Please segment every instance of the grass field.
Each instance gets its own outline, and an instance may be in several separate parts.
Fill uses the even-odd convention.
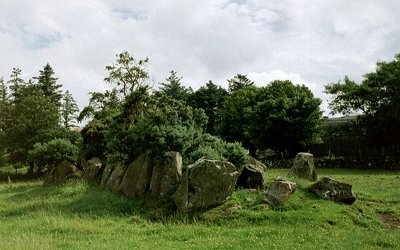
[[[399,226],[400,210],[400,171],[319,170],[319,176],[330,176],[352,184],[357,200],[353,205],[349,206],[319,199],[305,190],[309,183],[297,179],[298,188],[282,208],[271,208],[261,202],[261,190],[237,190],[232,197],[221,206],[206,211],[188,214],[173,212],[173,205],[166,201],[138,199],[131,200],[79,181],[73,181],[61,187],[42,187],[41,181],[0,183],[0,249],[379,249],[400,249],[400,230]],[[268,175],[269,181],[279,175],[285,175],[287,170],[269,170]]]

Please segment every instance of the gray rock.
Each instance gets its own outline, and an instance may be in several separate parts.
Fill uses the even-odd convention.
[[[100,186],[105,187],[108,180],[111,175],[111,174],[115,167],[115,164],[107,164],[103,172],[102,177],[100,182]]]
[[[231,195],[234,190],[237,179],[239,175],[235,167],[231,162],[212,160],[201,158],[193,164],[189,165],[183,174],[181,182],[174,196],[174,201],[179,211],[188,211],[205,209],[222,203]]]
[[[318,181],[313,184],[309,187],[309,191],[310,191],[316,194],[321,198],[338,202],[346,204],[351,204],[355,202],[356,198],[352,191],[352,185],[335,180],[327,177],[323,177]]]
[[[124,176],[126,168],[120,163],[116,163],[114,164],[113,165],[113,169],[105,185],[106,188],[113,192],[118,193],[120,190],[120,184]]]
[[[168,155],[168,159],[166,159],[165,164],[161,165],[155,165],[153,168],[151,180],[150,185],[151,196],[156,198],[160,198],[164,197],[169,194],[176,189],[179,184],[182,174],[182,156],[177,152],[170,152]]]
[[[82,175],[81,171],[75,166],[71,163],[65,160],[55,166],[50,168],[44,178],[43,183],[45,185],[59,185],[63,184],[69,180],[72,179],[76,179],[81,177]]]
[[[249,188],[253,189],[254,188],[263,188],[265,187],[266,175],[263,167],[251,164],[246,164],[243,169],[237,181],[236,187],[239,187],[247,189]]]
[[[122,180],[119,188],[122,193],[126,196],[131,197],[139,197],[144,195],[147,190],[149,190],[153,168],[153,164],[150,158],[145,155],[141,155],[133,162],[128,167]]]
[[[284,204],[295,190],[296,188],[296,183],[292,182],[286,180],[281,177],[275,179],[264,194],[264,196],[263,200],[267,203],[273,206],[280,206]]]
[[[248,157],[247,163],[253,165],[258,169],[263,170],[265,173],[268,169],[267,166],[261,162],[252,157]]]
[[[103,170],[103,166],[100,159],[96,157],[94,157],[86,162],[84,165],[84,167],[82,177],[84,179],[91,183],[98,184],[100,184],[101,179]]]
[[[295,158],[293,164],[292,168],[290,169],[288,174],[289,176],[293,176],[312,181],[316,181],[317,179],[317,173],[314,164],[313,155],[309,153],[298,153]]]

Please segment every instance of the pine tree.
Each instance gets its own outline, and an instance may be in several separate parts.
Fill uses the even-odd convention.
[[[79,109],[76,102],[73,97],[67,89],[62,98],[61,111],[61,121],[62,125],[66,128],[77,127],[77,125],[76,125]]]
[[[15,103],[19,102],[21,99],[23,95],[24,94],[22,94],[25,83],[23,79],[21,77],[21,69],[17,68],[13,68],[11,76],[10,75],[11,79],[7,82],[11,85],[10,86],[12,102]]]
[[[246,77],[248,76],[246,75],[236,74],[232,79],[228,79],[228,85],[229,85],[228,89],[230,93],[231,93],[240,89],[247,86],[251,86],[255,83]]]
[[[42,70],[39,71],[39,75],[40,76],[32,78],[38,81],[38,87],[40,92],[46,97],[50,99],[51,103],[55,104],[58,107],[62,106],[61,105],[62,93],[60,89],[63,85],[57,83],[58,78],[54,77],[55,73],[53,69],[50,65],[51,64],[47,63]]]
[[[171,70],[170,72],[170,76],[167,78],[165,83],[160,83],[160,92],[177,100],[181,100],[185,102],[187,102],[187,101],[189,97],[192,93],[193,92],[191,88],[187,88],[181,84],[181,81],[182,77],[178,77],[176,71]]]

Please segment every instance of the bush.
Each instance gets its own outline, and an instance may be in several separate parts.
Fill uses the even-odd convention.
[[[239,171],[241,171],[243,166],[246,162],[247,156],[246,150],[242,147],[241,143],[236,142],[234,143],[228,143],[224,141],[217,137],[213,136],[209,134],[204,134],[197,139],[197,148],[192,152],[188,156],[188,162],[192,163],[204,156],[212,159],[219,160],[225,160],[230,162],[234,164]]]
[[[35,144],[33,149],[28,151],[28,160],[34,163],[41,169],[45,166],[54,166],[64,160],[67,160],[72,163],[76,164],[79,152],[79,148],[73,144],[69,140],[63,139],[55,139],[45,143],[39,143]]]

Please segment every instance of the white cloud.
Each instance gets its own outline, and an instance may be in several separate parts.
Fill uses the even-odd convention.
[[[194,1],[152,0],[125,1],[89,0],[53,1],[14,0],[10,1],[0,1],[0,75],[7,79],[13,67],[20,67],[25,78],[36,76],[41,68],[48,62],[52,65],[65,89],[69,89],[82,107],[88,102],[87,92],[101,90],[107,87],[102,81],[106,74],[104,67],[115,60],[115,54],[127,49],[138,58],[150,57],[149,71],[155,82],[163,81],[171,69],[177,70],[184,83],[196,89],[209,80],[226,87],[226,80],[239,73],[253,77],[255,81],[264,83],[277,79],[288,79],[295,83],[307,85],[317,96],[323,98],[326,107],[326,97],[322,93],[325,84],[341,79],[346,75],[359,81],[364,73],[371,71],[375,62],[379,60],[391,60],[398,49],[400,38],[400,2],[395,0],[380,1],[376,0],[364,1],[287,1],[236,0],[232,1],[215,0]]]

